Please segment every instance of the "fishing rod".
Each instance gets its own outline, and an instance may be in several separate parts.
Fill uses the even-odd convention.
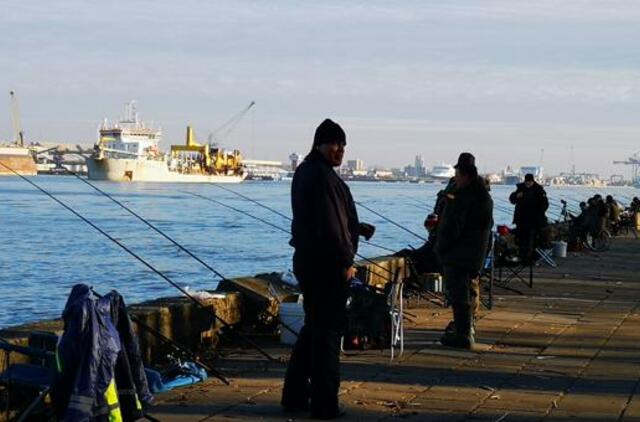
[[[416,198],[409,195],[402,194],[399,196],[409,199],[414,203],[410,204],[413,205],[421,209],[426,208],[430,208],[433,204],[416,199]]]
[[[177,191],[183,194],[187,194],[208,201],[215,203],[221,206],[232,210],[254,219],[258,221],[268,225],[280,231],[289,235],[292,233],[290,231],[282,227],[272,223],[265,219],[254,215],[243,210],[227,204],[223,202],[203,195],[188,191]],[[378,248],[394,253],[398,252],[397,251],[387,247],[368,241],[364,241],[362,242]],[[285,216],[286,218],[290,220],[290,218]]]
[[[267,224],[270,226],[275,227],[279,230],[291,235],[289,230],[284,229],[280,227],[277,227],[273,224],[263,219],[238,208],[233,207],[222,202],[206,196],[187,191],[179,191],[179,192],[188,194],[217,204],[230,209]],[[293,219],[277,210],[256,200],[231,189],[217,184],[212,185],[232,193],[280,216],[289,221],[293,221]],[[354,254],[359,258],[370,263],[392,275],[393,273],[376,262],[358,253]],[[396,252],[389,248],[364,240],[363,243],[389,251]]]
[[[290,231],[279,226],[273,224],[262,218],[256,216],[241,209],[225,204],[220,201],[189,191],[178,191],[178,192],[194,196],[210,202],[212,202],[227,208],[264,223],[281,231],[290,235]],[[372,260],[357,253],[355,255],[364,260],[392,274],[391,271]],[[280,213],[267,206],[261,204],[263,208],[272,210],[273,212]],[[280,214],[285,218],[291,221],[290,217]],[[253,203],[260,204],[256,200],[252,200]],[[383,249],[390,250],[389,248],[383,247]],[[366,242],[374,246],[378,246],[368,242]],[[233,191],[226,188],[226,190]]]
[[[76,173],[67,169],[66,170],[80,180],[111,200],[166,239],[188,255],[224,281],[231,281],[211,266],[174,239],[168,235],[144,218],[116,199],[87,180],[81,177]],[[297,334],[289,325],[283,322],[279,322],[283,327],[292,333]],[[274,318],[278,318],[267,310],[265,312],[270,316]],[[265,223],[270,224],[269,222],[265,221]],[[277,228],[277,226],[273,225],[272,226]]]
[[[135,314],[127,312],[128,317],[141,328],[167,344],[168,344],[192,360],[198,365],[215,376],[217,378],[227,385],[230,385],[228,379],[219,371],[203,363],[201,356],[192,352],[173,340],[165,336],[161,332],[141,321]],[[90,289],[98,298],[102,298],[103,296],[90,287]]]
[[[385,216],[381,214],[367,206],[358,201],[354,201],[354,203],[358,205],[383,219],[388,222],[401,229],[409,233],[425,242],[427,241],[427,239],[420,235],[407,228]]]
[[[60,200],[55,196],[24,176],[20,174],[0,160],[0,164],[22,179],[53,200],[90,226],[117,245],[149,269],[182,293],[194,303],[203,309],[207,309],[208,307],[175,282],[168,276],[153,266],[129,248],[72,208]],[[232,326],[214,312],[213,316],[218,321],[226,328],[240,339],[255,349],[270,361],[278,361],[250,339],[234,330]]]
[[[262,222],[279,230],[290,234],[290,231],[277,226],[261,218],[229,205],[211,198],[188,191],[179,191],[179,192],[196,196],[202,199],[210,201],[227,208],[243,214]],[[240,197],[276,214],[289,221],[293,221],[291,217],[273,208],[237,191],[221,185],[213,183],[212,185]],[[365,240],[362,242],[378,248],[395,253],[396,251],[369,241]],[[367,259],[357,254],[361,258],[367,260]]]
[[[243,194],[239,192],[222,185],[218,184],[213,184],[213,186],[217,187],[240,197],[255,204],[276,214],[288,220],[288,221],[292,221],[292,218],[285,214],[250,197]],[[222,204],[222,203],[213,199],[189,192],[184,192],[203,198],[209,199],[213,202],[217,203]],[[373,246],[378,246],[370,242],[366,241],[364,242],[370,244]],[[416,235],[424,241],[427,240],[417,235]],[[382,247],[382,249],[390,250],[388,248]],[[361,258],[367,260],[367,259],[363,257],[358,255]],[[357,204],[362,205],[357,202],[353,201]],[[257,217],[253,216],[251,217],[258,219]],[[230,208],[230,206],[224,205]]]

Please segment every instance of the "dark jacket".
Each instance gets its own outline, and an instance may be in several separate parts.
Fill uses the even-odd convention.
[[[108,302],[99,300],[87,285],[79,284],[73,287],[63,313],[64,331],[58,346],[59,373],[54,384],[53,400],[58,418],[70,421],[108,421],[109,407],[104,396],[108,386],[115,376],[115,364],[121,348],[117,331],[110,318],[110,306]]]
[[[543,228],[547,223],[547,219],[545,213],[549,206],[549,204],[545,190],[542,186],[535,182],[530,188],[527,188],[524,183],[517,184],[517,189],[509,197],[510,202],[515,205],[513,223],[519,226],[525,226],[537,228]],[[518,198],[519,193],[522,193],[522,197]]]
[[[149,390],[136,335],[134,331],[122,296],[114,290],[100,299],[87,285],[79,284],[72,289],[63,314],[64,331],[58,346],[58,357],[59,367],[52,394],[58,418],[70,421],[109,421],[109,406],[104,396],[109,384],[114,380],[117,388],[117,400],[120,413],[124,422],[139,420],[143,415],[142,403],[149,404],[154,400]]]
[[[358,246],[359,224],[356,208],[348,186],[336,173],[320,153],[314,150],[309,154],[296,170],[293,178],[291,191],[293,216],[291,245],[295,248],[296,259],[308,265],[327,268],[346,269],[352,265]]]
[[[436,242],[436,252],[443,266],[451,266],[468,269],[474,272],[480,272],[485,258],[489,242],[490,230],[492,225],[493,201],[482,180],[478,178],[469,185],[462,188],[456,188],[446,195],[441,217],[438,224]]]
[[[108,301],[110,308],[110,315],[112,322],[116,328],[121,342],[121,350],[116,361],[115,376],[118,392],[119,402],[124,421],[143,418],[143,411],[142,404],[148,405],[152,403],[154,399],[149,389],[141,354],[137,335],[134,331],[124,299],[117,291],[113,290],[103,297],[100,301]]]

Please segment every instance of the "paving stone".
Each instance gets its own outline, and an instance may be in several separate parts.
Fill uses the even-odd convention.
[[[472,351],[443,348],[437,343],[444,327],[451,317],[450,311],[420,301],[408,311],[416,316],[406,333],[406,355],[390,364],[388,354],[377,351],[353,352],[343,358],[340,400],[347,406],[350,420],[407,420],[452,422],[464,421],[618,421],[624,409],[624,421],[640,421],[640,401],[638,383],[640,375],[640,282],[635,278],[640,271],[640,242],[615,239],[620,249],[601,255],[609,257],[605,263],[588,256],[572,257],[562,261],[557,269],[537,268],[534,289],[525,289],[523,297],[499,290],[493,310],[483,310],[478,325],[478,346]],[[264,365],[255,353],[247,351],[221,362],[221,367],[233,371],[233,386],[227,387],[212,381],[195,387],[159,395],[159,405],[156,409],[163,421],[307,420],[308,414],[284,415],[278,405],[286,364]],[[271,345],[268,349],[279,356],[288,356],[289,349]],[[624,279],[624,284],[608,283],[606,274],[614,270],[616,279]],[[597,270],[602,279],[581,279],[580,274],[593,274]],[[558,277],[558,271],[572,274],[570,278]]]

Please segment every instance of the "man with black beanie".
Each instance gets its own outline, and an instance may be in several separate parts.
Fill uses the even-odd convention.
[[[547,219],[545,214],[549,206],[548,198],[543,187],[536,182],[533,174],[529,173],[524,176],[524,182],[517,184],[516,190],[509,197],[510,202],[515,205],[513,222],[516,226],[516,239],[520,252],[521,258],[529,261],[533,259],[533,255],[536,245],[536,240],[541,233],[543,228],[547,225]]]
[[[349,188],[333,169],[341,165],[346,144],[346,135],[341,127],[327,118],[316,129],[312,150],[296,170],[293,179],[291,190],[293,218],[291,244],[294,248],[293,269],[304,297],[305,321],[293,350],[286,373],[281,404],[286,411],[303,411],[309,409],[315,419],[331,419],[342,416],[344,412],[338,402],[340,338],[346,321],[346,302],[348,294],[348,282],[356,275],[353,265],[360,234],[369,240],[376,228],[368,224],[360,223]]]

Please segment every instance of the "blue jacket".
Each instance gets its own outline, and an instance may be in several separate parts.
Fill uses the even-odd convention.
[[[119,336],[110,316],[110,301],[98,299],[88,286],[79,283],[73,287],[63,312],[64,332],[58,344],[58,374],[52,394],[58,416],[66,421],[95,421],[102,420],[101,415],[108,417],[109,410],[104,396],[108,386],[114,378],[116,360],[121,349]]]

